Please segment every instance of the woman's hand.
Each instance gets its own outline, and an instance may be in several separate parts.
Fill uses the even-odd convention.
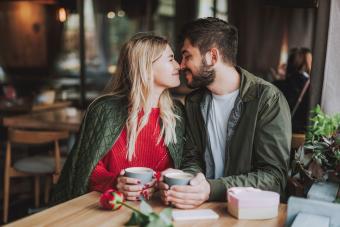
[[[155,186],[156,180],[154,179],[150,182],[144,185],[142,185],[140,180],[139,179],[131,178],[124,176],[125,172],[126,171],[122,170],[117,178],[117,182],[116,187],[118,191],[122,192],[126,200],[140,200],[142,195],[145,199],[149,199],[153,194],[155,190]]]
[[[145,185],[143,188],[142,193],[143,197],[148,200],[150,199],[156,190],[157,189],[156,184],[157,183],[156,179],[152,179],[152,181],[146,184]]]

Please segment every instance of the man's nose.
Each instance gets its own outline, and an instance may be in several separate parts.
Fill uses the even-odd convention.
[[[181,59],[180,68],[181,70],[185,68],[185,59],[183,58]]]

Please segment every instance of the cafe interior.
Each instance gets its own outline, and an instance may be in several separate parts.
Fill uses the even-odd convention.
[[[340,192],[339,188],[340,178],[340,63],[340,0],[1,0],[0,5],[0,211],[0,224],[13,223],[13,226],[80,225],[106,225],[117,226],[127,221],[129,216],[116,216],[99,209],[98,195],[91,197],[92,204],[81,201],[57,209],[50,205],[51,193],[71,149],[77,138],[81,123],[88,107],[96,98],[108,92],[108,85],[115,76],[120,47],[137,32],[152,32],[167,38],[174,51],[176,60],[181,63],[181,53],[178,38],[182,25],[197,18],[214,17],[227,21],[237,27],[239,38],[238,42],[237,65],[280,88],[288,100],[293,122],[281,122],[293,126],[288,179],[285,198],[281,198],[278,217],[261,222],[244,221],[239,226],[282,226],[292,221],[298,213],[312,207],[307,213],[312,216],[328,216],[328,225],[308,225],[313,226],[340,226],[339,214]],[[307,52],[309,63],[307,79],[292,99],[288,90],[298,85],[281,86],[289,77],[289,60],[292,53],[302,50]],[[227,212],[227,203],[223,202],[215,210],[208,204],[205,208],[211,208],[220,215],[217,220],[204,220],[198,225],[197,219],[191,223],[175,221],[175,226],[213,226],[223,223],[227,225],[237,225],[239,221]],[[184,103],[185,96],[193,91],[186,86],[185,77],[180,77],[181,85],[171,90],[172,96]],[[97,219],[86,221],[92,213],[76,206],[89,208],[91,204]],[[66,213],[67,208],[81,213]],[[314,133],[319,140],[310,137],[309,133]],[[327,158],[327,151],[334,152]],[[57,219],[59,211],[61,216]]]

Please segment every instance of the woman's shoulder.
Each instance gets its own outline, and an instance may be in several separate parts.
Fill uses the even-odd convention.
[[[96,98],[95,100],[91,102],[87,109],[87,112],[94,112],[106,110],[115,110],[120,109],[125,107],[123,106],[127,106],[127,102],[128,102],[126,97],[114,95],[112,94],[106,94]]]

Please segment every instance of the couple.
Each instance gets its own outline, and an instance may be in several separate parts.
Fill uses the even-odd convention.
[[[285,97],[273,86],[236,65],[237,41],[237,29],[226,22],[216,18],[204,18],[188,23],[181,32],[181,44],[182,60],[180,65],[175,61],[173,52],[165,39],[152,35],[136,35],[123,46],[118,63],[117,74],[113,81],[111,94],[99,98],[90,105],[84,118],[78,139],[65,164],[58,183],[55,188],[53,200],[59,202],[67,200],[94,190],[102,192],[111,188],[121,191],[127,200],[137,200],[143,191],[146,198],[153,194],[156,186],[154,181],[143,188],[136,179],[124,177],[124,169],[133,166],[144,166],[160,172],[183,171],[196,175],[187,186],[174,186],[170,188],[161,181],[157,186],[161,191],[162,199],[166,205],[170,203],[179,208],[193,208],[208,200],[225,201],[227,189],[236,186],[249,186],[283,193],[286,184],[291,135],[290,113]],[[184,72],[189,86],[197,89],[186,97],[185,107],[170,98],[169,89],[180,85],[179,74],[180,68]]]

